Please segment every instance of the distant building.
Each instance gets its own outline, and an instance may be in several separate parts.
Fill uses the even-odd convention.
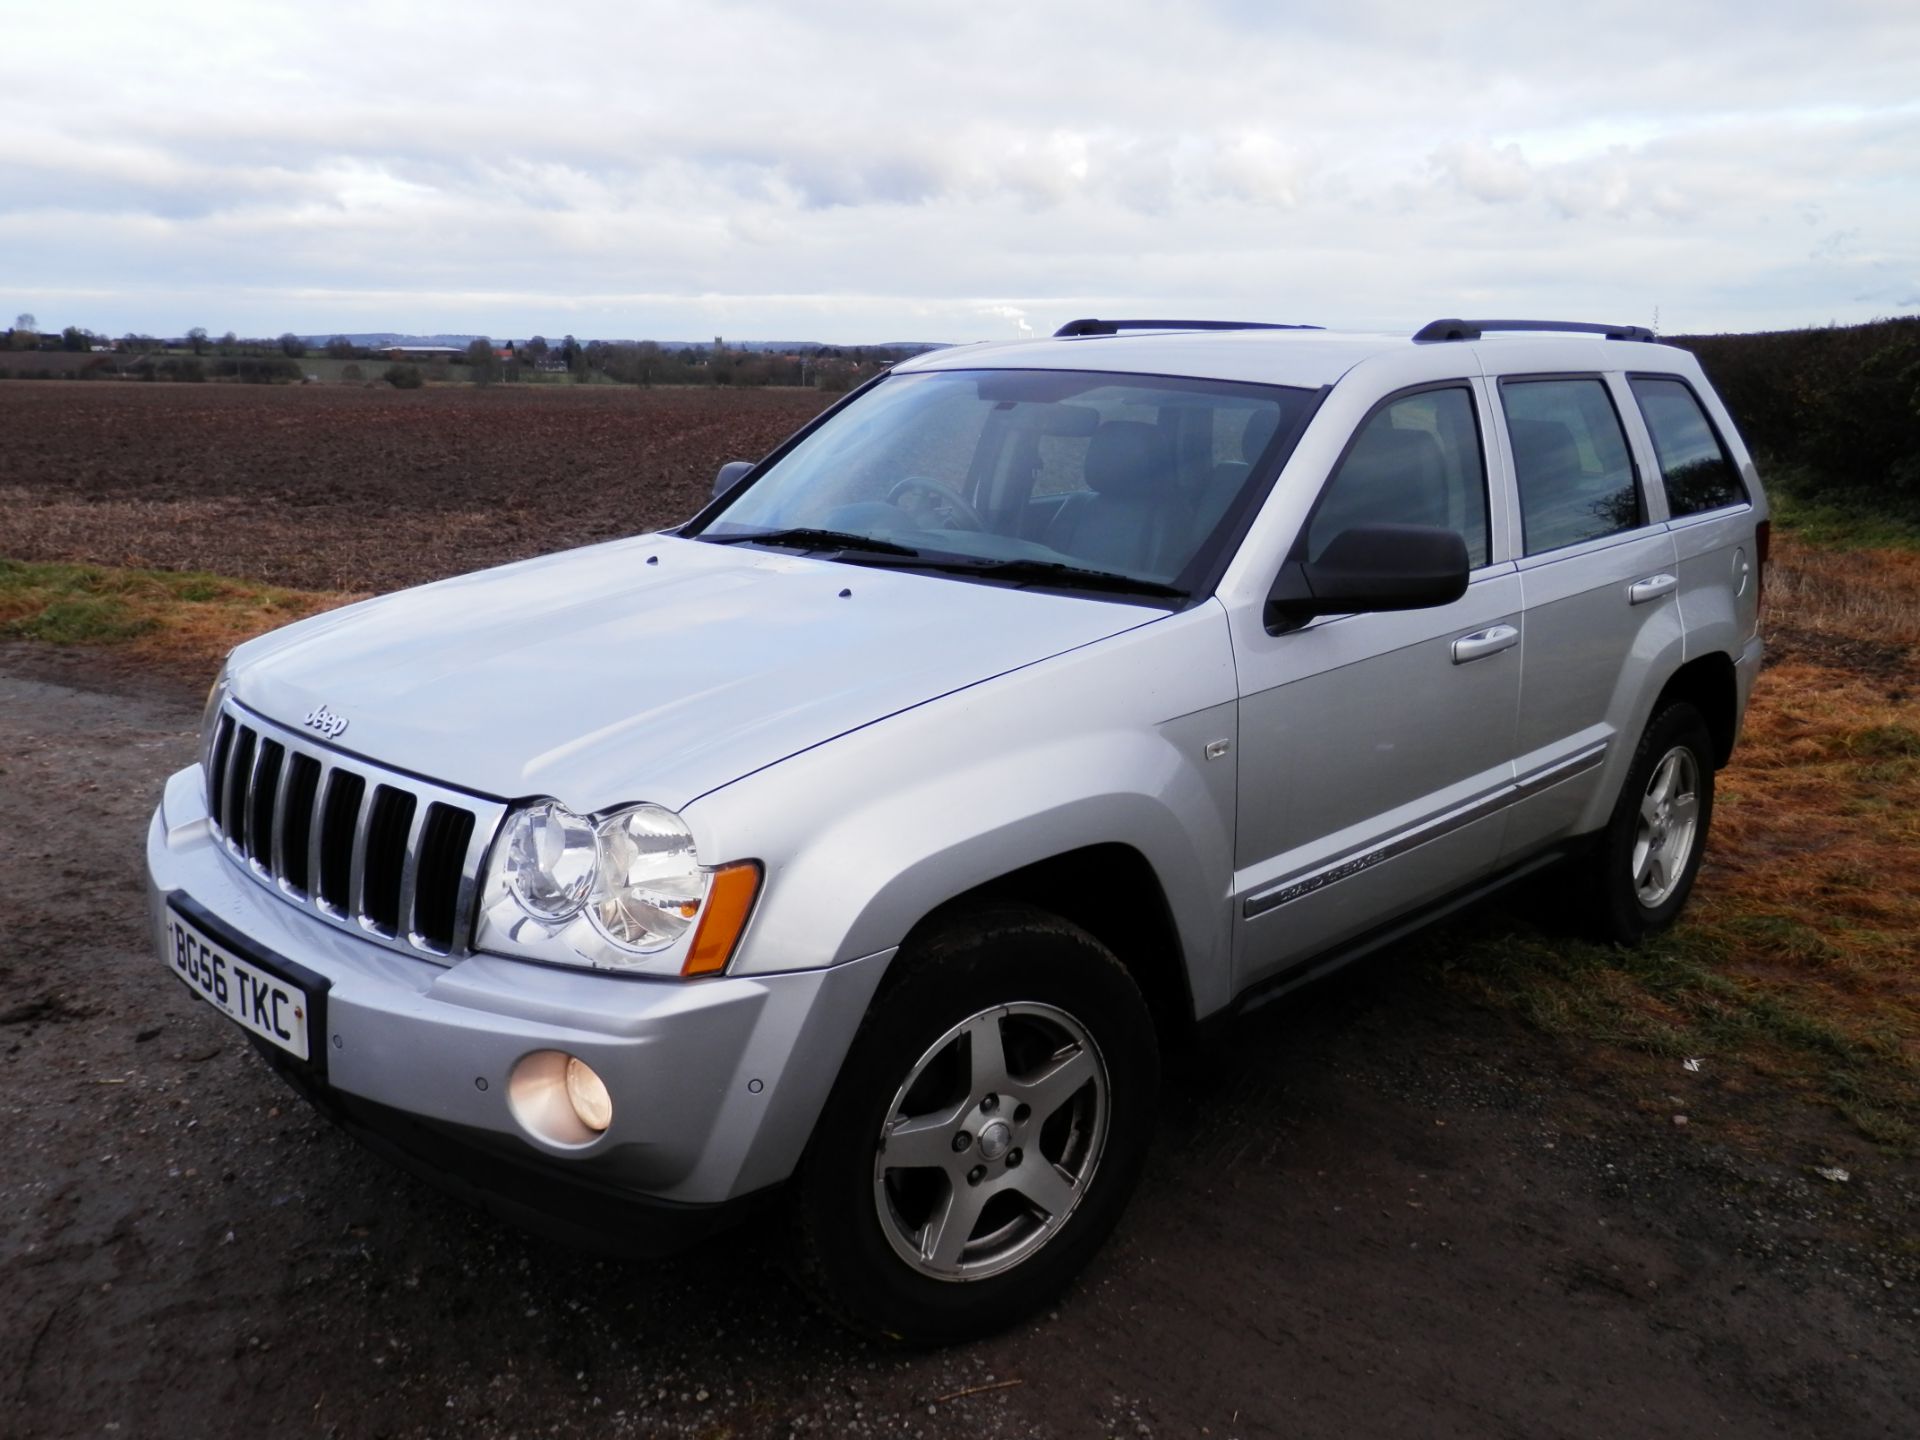
[[[464,356],[467,351],[461,347],[434,345],[418,345],[414,346],[395,346],[387,348],[386,353],[391,360],[428,360]]]

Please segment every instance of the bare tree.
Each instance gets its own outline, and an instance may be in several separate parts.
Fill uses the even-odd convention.
[[[203,327],[193,327],[187,332],[186,339],[193,355],[198,356],[206,354],[208,349],[208,331]]]
[[[490,338],[484,336],[473,339],[470,343],[465,357],[475,383],[484,387],[499,378],[501,366]]]

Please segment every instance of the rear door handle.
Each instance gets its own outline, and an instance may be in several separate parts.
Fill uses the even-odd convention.
[[[1628,597],[1631,605],[1638,605],[1652,601],[1676,589],[1678,584],[1677,577],[1671,574],[1662,573],[1634,582],[1629,588]]]
[[[1451,651],[1453,664],[1464,664],[1509,649],[1518,643],[1521,634],[1516,627],[1503,624],[1457,638],[1452,643]]]

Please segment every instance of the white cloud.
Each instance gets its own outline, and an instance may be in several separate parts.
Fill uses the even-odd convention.
[[[1035,333],[1025,310],[1019,307],[1005,304],[983,304],[977,307],[977,312],[983,316],[995,317],[1011,322],[1017,334],[1022,337],[1030,337]]]
[[[1534,191],[1537,174],[1517,144],[1509,143],[1497,147],[1486,142],[1454,141],[1435,151],[1433,164],[1465,193],[1475,199],[1490,203],[1506,203],[1526,198]]]
[[[1667,328],[1741,328],[1861,318],[1911,304],[1920,269],[1920,116],[1909,58],[1920,49],[1920,6],[1861,0],[1821,8],[1614,0],[1571,10],[1460,0],[1447,7],[1365,0],[1307,13],[1259,0],[1197,0],[1177,14],[1143,0],[962,7],[818,0],[808,6],[663,0],[526,8],[485,3],[152,6],[99,0],[83,8],[9,6],[0,43],[0,304],[110,330],[444,328],[518,335],[566,323],[600,334],[978,338],[1103,311],[1238,314],[1401,326],[1462,308],[1644,320],[1658,304]]]

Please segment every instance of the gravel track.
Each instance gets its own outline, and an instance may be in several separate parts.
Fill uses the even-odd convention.
[[[228,1022],[194,1000],[148,953],[139,859],[147,813],[165,773],[191,759],[199,701],[192,689],[89,653],[0,645],[0,1190],[0,1434],[10,1436],[867,1435],[984,1436],[1910,1436],[1920,1432],[1914,1169],[1878,1159],[1818,1112],[1763,1110],[1738,1076],[1675,1075],[1695,1122],[1683,1130],[1621,1092],[1608,1069],[1504,1017],[1466,1006],[1418,967],[1392,954],[1238,1025],[1221,1044],[1173,1064],[1149,1178],[1113,1243],[1054,1313],[996,1339],[937,1353],[895,1354],[852,1340],[821,1322],[780,1276],[772,1243],[746,1235],[663,1264],[608,1264],[545,1247],[443,1198],[367,1156],[284,1089]],[[1782,1164],[1758,1162],[1717,1137],[1778,1123]],[[1818,1180],[1795,1156],[1855,1155],[1847,1185]]]

